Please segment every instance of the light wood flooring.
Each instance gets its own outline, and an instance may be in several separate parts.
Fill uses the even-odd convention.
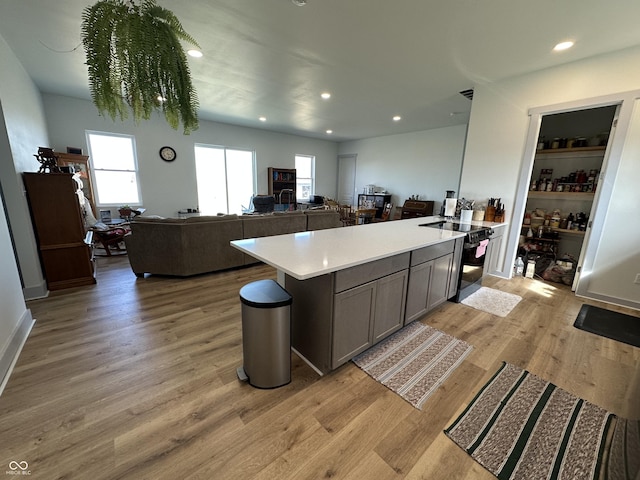
[[[523,300],[506,319],[448,302],[422,321],[470,343],[475,348],[460,367],[426,403],[420,412],[350,363],[321,378],[293,354],[292,384],[274,390],[259,390],[236,380],[236,369],[242,362],[240,303],[237,296],[241,286],[256,279],[275,278],[275,270],[263,265],[183,279],[153,276],[136,280],[125,256],[98,259],[98,285],[51,293],[50,298],[28,302],[36,323],[0,401],[0,475],[11,461],[27,461],[33,479],[359,479],[494,479],[442,433],[504,360],[524,368],[623,417],[640,418],[640,349],[577,330],[571,326],[583,301],[575,297],[567,287],[521,278],[512,280],[490,279],[484,284],[523,296]]]

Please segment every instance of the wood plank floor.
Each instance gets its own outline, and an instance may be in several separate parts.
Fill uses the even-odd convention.
[[[520,278],[509,281],[491,278],[485,284],[524,297],[506,319],[448,302],[422,321],[472,344],[475,350],[419,411],[350,363],[321,378],[293,354],[292,383],[281,388],[263,391],[237,381],[235,370],[242,363],[241,322],[238,292],[241,286],[256,279],[275,278],[275,270],[264,265],[184,279],[153,276],[136,280],[125,256],[98,259],[98,285],[51,293],[50,298],[28,302],[36,323],[0,401],[0,472],[12,461],[27,461],[33,479],[323,479],[494,479],[442,434],[443,429],[456,417],[503,361],[511,362],[623,417],[640,418],[640,349],[578,330],[571,326],[584,300],[575,297],[567,287]]]

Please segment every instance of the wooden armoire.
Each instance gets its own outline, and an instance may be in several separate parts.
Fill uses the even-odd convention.
[[[77,185],[72,174],[62,173],[24,173],[23,178],[42,265],[49,291],[92,284],[96,283],[95,277],[91,243],[85,231],[78,197],[76,193]]]

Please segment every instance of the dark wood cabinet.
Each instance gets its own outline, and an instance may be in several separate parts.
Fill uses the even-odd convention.
[[[391,202],[391,194],[358,194],[358,207],[361,208],[375,208],[376,210],[375,218],[381,218],[384,208],[386,204]],[[372,207],[369,207],[368,204],[372,205]]]
[[[433,215],[434,201],[429,201],[415,200],[407,199],[404,203],[401,209],[401,219],[421,217],[429,216]]]
[[[55,290],[93,284],[96,283],[90,241],[86,241],[87,235],[84,228],[79,201],[76,193],[77,185],[71,174],[59,173],[24,173],[23,178],[42,265],[49,290]]]

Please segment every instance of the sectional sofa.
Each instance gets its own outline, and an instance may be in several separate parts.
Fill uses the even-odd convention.
[[[257,262],[257,260],[230,246],[232,240],[269,236],[338,227],[342,225],[338,212],[330,210],[304,210],[306,211],[283,212],[261,215],[224,215],[191,217],[186,219],[149,217],[141,216],[131,222],[131,232],[124,237],[131,267],[136,276],[143,277],[145,273],[178,276],[187,276],[237,267]]]

